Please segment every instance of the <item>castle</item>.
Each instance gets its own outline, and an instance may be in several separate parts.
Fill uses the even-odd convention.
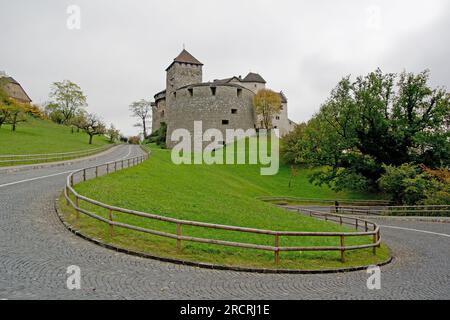
[[[210,82],[203,82],[202,63],[184,49],[173,61],[166,70],[166,89],[158,93],[154,96],[155,101],[152,105],[152,131],[154,132],[160,129],[162,123],[167,124],[167,134],[166,143],[169,148],[173,147],[175,143],[170,138],[173,131],[179,128],[185,128],[193,135],[194,121],[202,121],[204,131],[211,128],[218,129],[225,135],[225,129],[257,129],[262,127],[262,122],[255,113],[253,105],[253,98],[258,91],[265,88],[266,82],[259,74],[250,73],[245,77],[238,76]],[[273,117],[272,123],[274,128],[279,129],[281,137],[294,129],[295,123],[288,119],[287,106],[287,99],[281,91],[282,111]],[[223,140],[223,144],[228,143]]]

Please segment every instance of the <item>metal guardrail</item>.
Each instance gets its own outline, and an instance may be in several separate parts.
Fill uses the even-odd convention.
[[[89,149],[85,150],[61,153],[39,154],[17,155],[0,155],[0,166],[11,164],[9,165],[27,164],[43,162],[47,162],[60,161],[77,158],[88,156],[104,151],[105,151],[116,145],[107,145],[102,147]]]
[[[94,177],[98,177],[100,168],[106,169],[106,174],[139,164],[146,160],[149,156],[147,152],[146,155],[107,163],[101,165],[85,168],[72,173],[67,178],[64,195],[67,202],[76,212],[77,220],[80,213],[109,225],[110,236],[114,236],[114,227],[127,229],[176,240],[177,249],[181,250],[182,241],[186,241],[216,245],[261,250],[274,252],[275,263],[278,265],[280,258],[278,253],[292,251],[341,251],[341,261],[345,262],[345,251],[372,248],[374,256],[381,243],[380,228],[376,223],[354,217],[349,217],[309,210],[301,210],[313,217],[320,218],[325,220],[354,226],[357,232],[307,232],[267,230],[244,227],[224,225],[177,219],[108,205],[79,194],[74,190],[74,177],[78,177],[81,182],[86,181],[89,173]],[[275,241],[273,246],[250,243],[244,243],[182,235],[182,226],[190,226],[202,228],[214,229],[273,236]],[[171,233],[150,229],[128,224],[115,220],[114,213],[121,213],[174,224],[176,228],[176,233]],[[295,246],[279,246],[280,237],[339,237],[341,246],[307,246],[303,247]],[[80,207],[81,200],[85,202],[100,208],[106,209],[108,213],[108,219]],[[345,237],[367,237],[372,236],[372,241],[368,244],[345,246]],[[361,228],[365,231],[357,231]]]

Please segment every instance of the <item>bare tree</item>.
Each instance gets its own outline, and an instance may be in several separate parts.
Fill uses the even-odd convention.
[[[144,140],[148,137],[147,132],[147,125],[148,121],[151,117],[151,102],[143,99],[139,101],[137,101],[132,103],[129,108],[132,113],[132,117],[139,118],[140,122],[138,122],[135,126],[144,128],[143,129]]]
[[[96,135],[100,135],[105,134],[106,130],[106,128],[102,121],[101,121],[99,117],[93,114],[86,114],[84,118],[79,120],[81,121],[80,122],[76,124],[79,125],[81,129],[89,135],[89,144],[92,144],[93,137]]]

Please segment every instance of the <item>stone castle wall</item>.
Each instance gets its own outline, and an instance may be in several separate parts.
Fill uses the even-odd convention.
[[[167,144],[170,149],[177,143],[171,142],[171,135],[174,130],[180,128],[186,129],[193,134],[194,130],[194,121],[203,121],[203,132],[210,128],[219,129],[222,133],[225,140],[225,129],[241,129],[246,130],[254,128],[255,120],[255,116],[252,101],[254,94],[250,90],[229,84],[220,85],[206,84],[198,84],[189,86],[176,90],[169,109],[167,107],[166,116],[168,128],[167,137]],[[225,119],[228,123],[223,122]]]

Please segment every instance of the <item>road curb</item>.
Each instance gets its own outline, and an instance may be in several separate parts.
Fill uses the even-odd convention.
[[[62,224],[73,234],[83,239],[107,249],[126,254],[143,258],[176,264],[206,269],[217,270],[243,272],[269,274],[320,274],[341,273],[345,273],[366,270],[373,265],[369,265],[354,267],[334,269],[314,270],[278,269],[249,268],[243,267],[238,267],[195,262],[157,256],[142,252],[132,250],[103,242],[101,240],[93,238],[76,229],[65,220],[57,198],[54,202],[54,208],[57,215]],[[376,264],[376,266],[382,267],[392,262],[394,258],[391,254],[390,256],[386,261]]]
[[[58,167],[70,165],[75,164],[81,161],[92,161],[97,159],[102,156],[111,152],[120,145],[112,145],[107,149],[101,152],[87,157],[71,159],[71,160],[56,162],[52,162],[36,164],[26,165],[14,167],[15,166],[9,167],[0,168],[0,174],[6,174],[26,171],[38,169]]]

